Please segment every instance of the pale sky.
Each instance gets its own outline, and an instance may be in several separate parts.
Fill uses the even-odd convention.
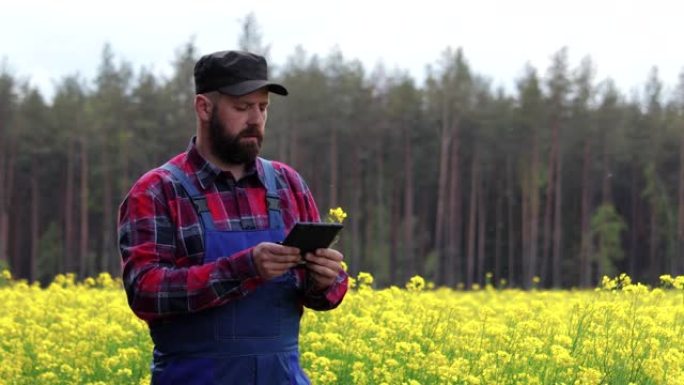
[[[166,1],[137,0],[95,1],[0,0],[0,66],[3,60],[14,75],[28,80],[50,98],[55,84],[64,76],[76,73],[91,82],[97,69],[104,44],[110,42],[117,59],[129,61],[137,72],[143,65],[159,75],[168,74],[175,52],[193,37],[200,53],[236,48],[241,19],[251,12],[255,13],[265,43],[271,45],[271,62],[283,65],[299,44],[309,53],[325,57],[337,46],[347,59],[360,59],[369,73],[380,61],[389,69],[406,70],[420,83],[425,76],[425,65],[436,63],[447,47],[462,47],[466,58],[475,72],[490,78],[495,86],[501,85],[511,92],[528,62],[544,76],[552,55],[564,46],[568,47],[570,63],[574,69],[586,55],[591,56],[597,71],[597,82],[610,76],[624,93],[642,89],[652,66],[658,66],[661,80],[670,88],[675,86],[684,67],[684,22],[684,2],[673,0],[575,0],[571,1],[537,0],[401,1],[355,0],[335,1],[313,0],[215,1],[210,0]]]

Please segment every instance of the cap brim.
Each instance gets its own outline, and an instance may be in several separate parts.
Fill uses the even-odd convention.
[[[267,88],[269,92],[275,93],[283,96],[288,95],[287,89],[283,86],[279,84],[270,82],[266,80],[249,80],[240,83],[218,88],[218,92],[233,96],[242,96],[263,88]]]

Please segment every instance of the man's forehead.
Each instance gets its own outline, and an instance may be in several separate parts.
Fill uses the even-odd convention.
[[[269,103],[269,93],[267,89],[263,88],[248,94],[240,96],[228,96],[233,100],[237,102],[246,103]]]

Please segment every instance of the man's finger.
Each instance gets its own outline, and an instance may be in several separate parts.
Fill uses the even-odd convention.
[[[275,255],[296,255],[300,253],[299,249],[295,247],[281,245],[276,243],[265,242],[258,245],[261,249],[264,252]]]
[[[322,263],[317,263],[319,262],[308,260],[314,263],[307,264],[307,268],[312,271],[326,277],[336,277],[341,269],[341,266],[333,261],[328,260],[324,258],[320,258],[322,261]]]
[[[327,267],[338,272],[341,268],[340,262],[337,260],[331,259],[326,256],[325,257],[314,254],[308,253],[305,257],[307,261],[311,262],[318,265]]]
[[[319,257],[323,257],[332,260],[339,262],[343,260],[343,255],[338,251],[334,249],[327,248],[321,248],[323,249],[318,249],[315,251],[315,255]]]
[[[273,249],[273,254],[284,255],[299,255],[300,253],[298,248],[290,246],[277,245],[278,247]]]
[[[285,264],[296,263],[300,261],[301,261],[301,256],[297,254],[293,255],[294,254],[289,254],[285,255],[275,255],[272,260],[281,263]]]

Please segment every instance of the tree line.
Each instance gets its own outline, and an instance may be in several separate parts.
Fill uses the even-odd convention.
[[[576,68],[570,68],[567,49],[556,51],[544,72],[527,65],[512,92],[493,87],[490,80],[470,67],[463,50],[447,48],[427,69],[426,80],[420,85],[405,71],[389,71],[380,66],[369,71],[357,60],[350,60],[338,49],[324,57],[308,54],[301,46],[281,65],[275,63],[272,77],[289,87],[289,97],[272,97],[263,155],[289,163],[305,177],[322,211],[341,205],[349,214],[340,244],[351,272],[372,271],[379,285],[400,284],[418,273],[440,285],[467,287],[488,283],[520,287],[589,287],[605,276],[624,272],[640,282],[656,283],[660,274],[684,274],[684,71],[673,91],[667,93],[655,67],[647,77],[643,88],[626,96],[610,79],[596,81],[593,62],[588,57]],[[170,77],[159,76],[144,68],[136,71],[105,45],[96,77],[91,82],[76,75],[61,78],[51,101],[3,66],[0,70],[0,265],[8,266],[16,276],[46,282],[59,272],[74,272],[82,277],[105,271],[118,274],[120,267],[116,236],[116,209],[133,182],[145,172],[185,149],[194,131],[192,66],[200,56],[192,41],[178,48]],[[254,39],[242,40],[241,47],[267,53]]]

